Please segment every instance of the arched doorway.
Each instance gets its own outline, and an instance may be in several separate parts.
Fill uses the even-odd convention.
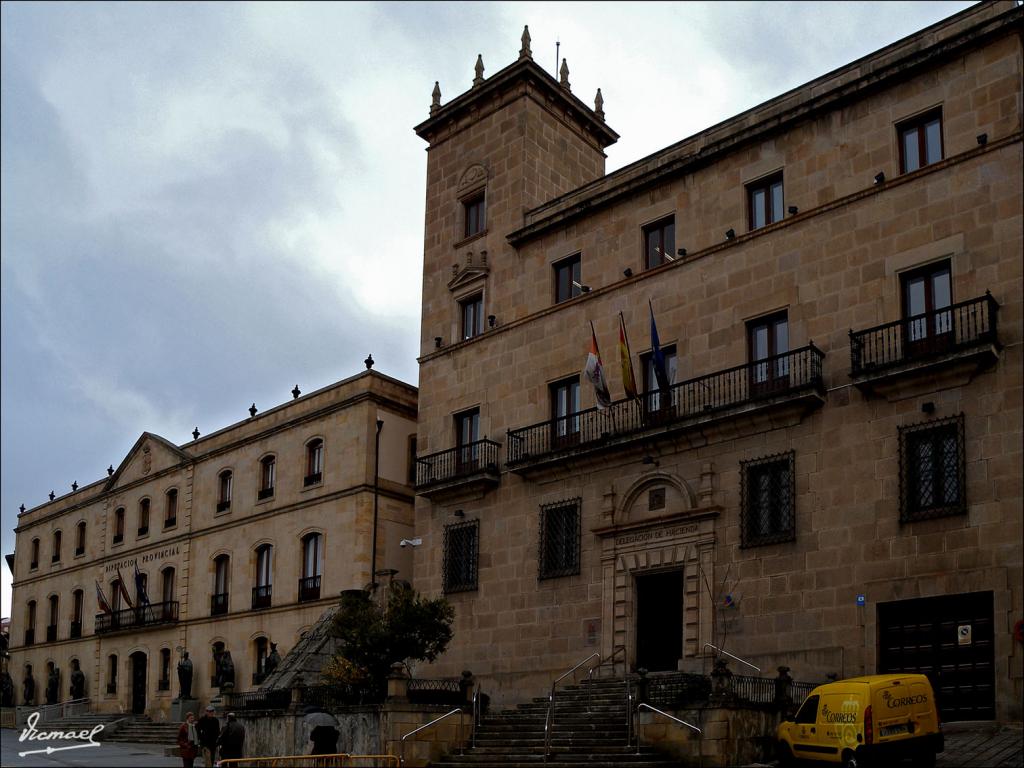
[[[131,693],[131,713],[136,714],[144,714],[146,709],[147,681],[147,655],[140,650],[130,655],[131,678],[132,682]]]

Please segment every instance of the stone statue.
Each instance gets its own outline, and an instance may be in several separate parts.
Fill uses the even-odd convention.
[[[219,660],[218,671],[218,677],[220,689],[222,693],[229,692],[233,690],[235,683],[235,670],[230,651],[225,650],[222,654]]]
[[[191,693],[193,674],[193,663],[189,657],[189,653],[185,651],[177,666],[177,671],[179,683],[179,699],[191,699]]]
[[[5,669],[0,675],[0,706],[6,707],[10,707],[14,706],[14,684],[10,674]]]
[[[23,683],[23,704],[27,706],[35,705],[35,689],[36,685],[32,673],[32,669],[31,665],[26,665],[25,677]]]
[[[272,674],[279,665],[281,660],[280,654],[278,652],[276,643],[271,642],[270,645],[271,649],[270,653],[264,662],[264,668],[265,676]]]
[[[82,699],[85,695],[85,676],[80,667],[78,659],[72,661],[73,669],[70,678],[70,698],[73,700]]]
[[[59,669],[51,661],[48,677],[45,695],[47,704],[55,704],[59,702],[59,682],[60,676]]]

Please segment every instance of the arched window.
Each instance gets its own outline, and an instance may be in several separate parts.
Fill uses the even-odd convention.
[[[252,680],[254,685],[258,685],[264,681],[266,675],[265,666],[266,659],[268,655],[268,638],[261,636],[255,639],[254,643],[255,657],[254,672]]]
[[[299,583],[299,601],[317,600],[320,596],[323,552],[323,536],[319,533],[310,533],[303,537],[302,541],[303,555],[302,578]]]
[[[140,572],[135,580],[136,594],[135,601],[135,606],[140,608],[145,604],[150,602],[148,592],[148,574]]]
[[[113,617],[116,622],[118,613],[123,607],[123,600],[122,587],[120,582],[117,578],[111,581],[111,608],[115,616]]]
[[[232,474],[231,470],[224,470],[219,475],[219,491],[218,502],[216,512],[222,512],[230,508],[232,495]]]
[[[47,627],[47,642],[55,642],[57,638],[57,628],[59,620],[59,598],[56,594],[49,597],[49,619]]]
[[[175,568],[168,566],[161,570],[162,582],[162,588],[161,597],[165,613],[171,609],[171,605],[175,600]]]
[[[139,513],[138,530],[137,535],[142,536],[147,535],[149,531],[150,513],[150,498],[142,498],[139,503]]]
[[[220,615],[228,612],[229,604],[229,592],[230,558],[227,554],[221,554],[215,558],[214,563],[215,572],[213,593],[211,597],[211,615]]]
[[[27,613],[24,645],[28,646],[34,644],[34,640],[36,619],[36,600],[30,600],[27,605]]]
[[[253,589],[253,608],[265,608],[271,606],[272,586],[272,546],[268,544],[263,544],[256,549],[256,585]]]
[[[38,538],[34,538],[31,543],[31,548],[30,571],[38,568],[40,548],[40,541]]]
[[[52,563],[58,563],[61,559],[61,554],[62,534],[60,530],[58,530],[53,533],[52,557],[51,559]]]
[[[304,486],[308,487],[316,484],[322,482],[323,460],[323,440],[319,438],[315,438],[307,443],[306,448],[306,475],[304,479]]]
[[[258,492],[258,498],[260,500],[272,497],[274,494],[275,481],[276,459],[273,455],[264,457],[261,461],[260,478],[260,488]]]
[[[77,524],[76,533],[75,556],[82,556],[85,552],[86,521],[81,521]]]
[[[160,649],[160,671],[157,683],[157,691],[170,691],[171,650],[167,648]]]
[[[115,694],[117,691],[118,665],[118,658],[116,654],[110,654],[108,658],[107,693],[110,694]]]
[[[82,637],[82,630],[84,610],[84,592],[80,589],[73,590],[72,615],[70,629],[70,638],[74,639]]]
[[[173,488],[166,492],[165,499],[165,509],[164,528],[169,528],[176,525],[178,493],[177,489]]]
[[[124,538],[125,516],[125,511],[123,507],[118,507],[115,511],[114,533],[113,540],[114,545],[122,542]]]

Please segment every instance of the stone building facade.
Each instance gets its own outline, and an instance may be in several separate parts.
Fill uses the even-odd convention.
[[[415,585],[456,605],[455,639],[435,674],[471,669],[497,703],[541,695],[556,676],[594,652],[650,670],[705,669],[716,645],[768,675],[783,664],[802,680],[899,670],[925,670],[937,684],[945,719],[1021,718],[1023,648],[1012,637],[1022,615],[1022,60],[1020,7],[985,2],[608,175],[604,151],[618,136],[605,122],[600,91],[592,109],[573,93],[565,65],[557,81],[533,61],[527,30],[518,60],[487,78],[479,67],[472,88],[443,105],[437,87],[429,118],[415,129],[428,146],[415,521]],[[602,409],[584,372],[593,327],[613,402]],[[639,397],[628,397],[618,354],[620,326],[629,344]],[[665,364],[653,362],[652,316]]]
[[[85,694],[96,711],[146,713],[155,719],[167,719],[179,690],[177,665],[187,649],[193,665],[192,695],[204,703],[215,695],[216,658],[227,650],[233,659],[236,692],[258,688],[273,642],[282,658],[345,589],[361,588],[370,582],[375,498],[378,506],[376,570],[396,569],[398,578],[411,578],[411,550],[398,547],[412,532],[411,443],[416,431],[416,388],[369,370],[289,402],[181,446],[145,432],[119,466],[105,478],[21,513],[16,531],[10,669],[17,688],[17,704],[26,704],[23,685],[28,664],[35,680],[34,704],[45,704],[49,665],[60,669],[59,702],[71,699],[71,673],[76,662],[85,674]],[[97,583],[112,611],[108,613],[98,605]],[[140,599],[137,567],[149,605]],[[379,477],[375,472],[379,420]],[[123,579],[126,595],[116,586]]]

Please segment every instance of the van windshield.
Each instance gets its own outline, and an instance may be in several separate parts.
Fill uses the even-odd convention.
[[[801,723],[812,724],[816,722],[819,699],[819,695],[814,695],[807,699],[800,708],[795,717],[795,723]]]

